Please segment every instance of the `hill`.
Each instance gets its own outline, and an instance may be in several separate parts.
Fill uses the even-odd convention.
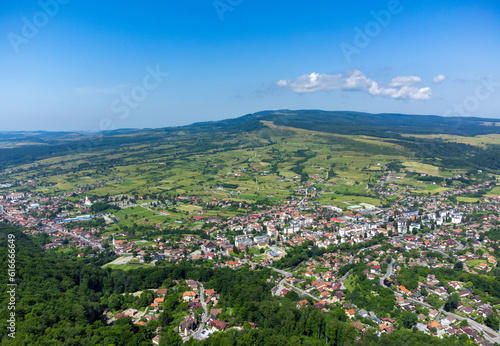
[[[32,132],[0,133],[0,169],[22,164],[34,162],[51,157],[82,154],[135,145],[147,145],[154,148],[168,141],[184,141],[195,144],[201,139],[206,143],[208,137],[228,138],[245,137],[253,143],[268,139],[272,132],[263,120],[278,126],[351,136],[360,135],[375,137],[385,142],[399,145],[405,148],[407,155],[432,160],[436,159],[444,160],[443,166],[478,168],[480,166],[494,170],[500,168],[494,157],[498,152],[497,144],[500,144],[500,137],[493,137],[500,134],[500,120],[496,119],[393,114],[375,114],[352,112],[334,112],[315,110],[279,111],[265,111],[247,115],[237,118],[211,122],[196,123],[186,126],[155,129],[123,129],[98,133],[42,132]]]

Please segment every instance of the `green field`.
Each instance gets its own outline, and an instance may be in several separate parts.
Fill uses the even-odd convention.
[[[479,201],[479,198],[467,197],[459,197],[461,196],[457,197],[457,200],[461,202],[471,203],[475,203]]]
[[[489,192],[488,191],[488,195],[499,196],[500,196],[500,186],[498,186],[494,188]]]
[[[348,291],[353,291],[355,287],[356,281],[356,280],[355,276],[350,276],[345,280],[343,281],[344,285]]]

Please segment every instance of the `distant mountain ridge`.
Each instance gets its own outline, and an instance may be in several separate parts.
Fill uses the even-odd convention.
[[[383,113],[377,114],[343,111],[302,110],[292,111],[268,111],[255,113],[256,116],[273,122],[277,125],[285,125],[305,129],[344,134],[361,135],[386,135],[391,133],[420,134],[447,134],[467,136],[474,136],[483,134],[500,133],[500,126],[486,126],[485,124],[496,123],[500,125],[500,119],[495,119],[468,117],[446,117],[431,115],[416,115]]]
[[[345,111],[297,110],[263,111],[230,119],[194,123],[190,125],[152,129],[121,129],[96,133],[35,131],[25,132],[0,132],[0,170],[8,167],[37,161],[45,158],[64,155],[75,155],[103,150],[109,150],[141,144],[149,146],[153,149],[166,141],[182,139],[185,147],[187,143],[193,144],[211,140],[216,147],[217,138],[228,136],[234,138],[248,136],[258,139],[255,143],[262,139],[262,133],[273,131],[261,121],[268,121],[280,126],[345,135],[363,135],[376,137],[403,147],[417,156],[431,160],[438,158],[454,166],[465,165],[473,156],[478,167],[480,159],[492,169],[500,169],[500,144],[489,144],[484,148],[463,143],[449,143],[440,138],[424,138],[412,136],[417,135],[447,134],[470,137],[489,134],[500,134],[500,119],[465,117],[444,117],[429,115],[385,114],[375,114]]]
[[[278,125],[342,134],[364,135],[386,135],[390,133],[423,134],[448,134],[466,136],[474,136],[483,134],[500,133],[500,126],[488,126],[484,124],[500,124],[500,119],[473,117],[447,117],[432,115],[414,115],[385,113],[377,114],[347,111],[297,110],[280,110],[272,111],[268,110],[250,114],[235,118],[216,121],[200,122],[185,126],[164,128],[160,130],[180,129],[189,130],[212,130],[216,129],[227,130],[251,130],[256,128],[261,120],[271,121]]]
[[[271,121],[278,125],[342,134],[364,135],[384,135],[392,133],[421,134],[448,134],[466,136],[474,136],[483,134],[500,133],[500,119],[473,117],[447,117],[432,115],[418,115],[383,113],[378,114],[348,111],[297,110],[266,110],[234,118],[215,121],[198,122],[188,125],[159,128],[138,129],[130,128],[105,131],[99,132],[106,136],[121,135],[154,132],[169,132],[184,131],[189,133],[219,130],[232,131],[250,131],[261,127],[260,120]],[[73,139],[82,136],[89,136],[96,135],[72,131],[59,131],[55,132],[45,131],[10,131],[8,132],[0,132],[0,141],[11,141],[21,139],[36,139],[41,142],[51,141],[57,138]]]

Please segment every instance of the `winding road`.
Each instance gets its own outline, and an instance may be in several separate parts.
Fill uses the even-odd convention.
[[[183,339],[184,342],[188,340],[192,337],[198,340],[202,339],[204,338],[201,333],[205,328],[205,325],[207,321],[208,317],[208,312],[207,305],[205,301],[204,293],[204,286],[199,282],[198,282],[200,289],[200,302],[202,306],[204,311],[201,317],[201,321],[196,331],[192,334],[191,335],[184,338]]]
[[[380,285],[385,288],[389,288],[385,285],[385,280],[390,276],[392,275],[393,265],[395,264],[395,260],[393,257],[391,261],[389,264],[385,275],[381,278],[380,279]]]

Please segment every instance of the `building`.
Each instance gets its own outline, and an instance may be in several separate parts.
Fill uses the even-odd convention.
[[[88,195],[87,197],[86,195],[84,203],[85,205],[90,207],[91,205],[92,207],[92,202],[88,199]]]
[[[243,246],[244,247],[253,245],[253,241],[246,235],[240,235],[235,237],[235,246],[239,248],[239,247]]]

